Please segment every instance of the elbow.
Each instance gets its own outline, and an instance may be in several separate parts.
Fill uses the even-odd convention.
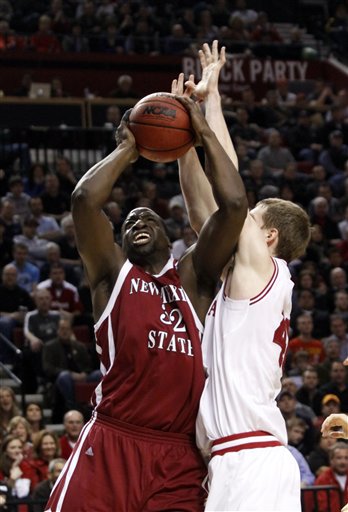
[[[246,196],[244,193],[238,197],[234,198],[230,203],[229,206],[229,210],[234,217],[235,219],[238,215],[238,217],[243,223],[246,218],[248,211],[248,201]]]
[[[71,201],[72,209],[78,208],[87,204],[91,201],[90,196],[90,194],[87,188],[80,184],[78,184],[72,193],[71,197]]]

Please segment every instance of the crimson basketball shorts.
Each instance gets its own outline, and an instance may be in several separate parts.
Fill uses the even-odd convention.
[[[169,511],[174,512],[194,512],[203,511],[206,494],[202,486],[207,470],[203,461],[193,441],[186,435],[167,433],[130,425],[98,414],[86,424],[72,453],[53,489],[45,510],[51,512],[134,512],[138,511],[159,512]]]

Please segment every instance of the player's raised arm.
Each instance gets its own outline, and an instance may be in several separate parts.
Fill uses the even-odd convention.
[[[231,160],[236,170],[238,170],[238,160],[223,114],[221,106],[221,99],[218,89],[218,84],[220,71],[225,64],[226,60],[224,47],[218,52],[218,41],[214,40],[211,50],[208,44],[203,44],[203,49],[199,51],[199,55],[202,68],[202,79],[196,86],[192,75],[186,83],[186,94],[195,96],[199,101],[204,101],[205,113],[207,121]],[[197,155],[191,150],[179,159],[179,174],[181,186],[191,225],[198,233],[208,217],[215,211],[217,207],[211,188],[198,159]],[[177,80],[173,81],[172,92],[183,93],[184,86],[182,73]],[[190,168],[190,174],[184,171]]]
[[[72,213],[75,225],[78,249],[84,265],[92,291],[103,280],[110,282],[115,280],[125,258],[120,248],[114,242],[112,226],[102,210],[109,197],[114,183],[121,174],[138,156],[133,136],[123,120],[118,129],[117,135],[119,143],[116,149],[110,154],[91,168],[79,181],[72,195]]]
[[[189,111],[194,131],[199,142],[203,147],[205,153],[206,165],[205,172],[209,180],[217,207],[216,211],[209,217],[201,230],[196,246],[187,256],[192,259],[193,264],[197,279],[203,290],[204,286],[208,288],[215,285],[224,267],[232,255],[247,213],[247,199],[244,186],[240,176],[234,167],[230,159],[214,133],[208,125],[198,105],[189,98],[180,97],[180,100]]]

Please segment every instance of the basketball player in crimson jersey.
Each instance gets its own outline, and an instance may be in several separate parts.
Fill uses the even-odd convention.
[[[161,219],[149,208],[138,208],[130,212],[123,226],[123,247],[114,244],[112,228],[102,210],[118,177],[138,157],[134,137],[123,121],[118,130],[119,145],[113,152],[89,170],[77,185],[72,197],[72,210],[80,255],[83,261],[92,292],[96,341],[103,377],[94,394],[94,411],[91,420],[84,428],[46,506],[46,511],[80,512],[187,511],[203,511],[205,494],[201,484],[206,472],[204,463],[194,441],[195,422],[205,377],[201,358],[200,337],[203,321],[214,296],[219,275],[232,255],[233,240],[237,240],[247,212],[247,203],[243,182],[196,104],[187,98],[179,100],[188,108],[197,140],[204,148],[209,176],[218,208],[205,224],[195,245],[176,263],[170,256],[170,244]]]
[[[278,199],[269,199],[261,202],[248,214],[241,232],[233,262],[224,272],[222,287],[207,313],[202,348],[207,375],[197,420],[197,442],[203,453],[209,458],[209,494],[206,506],[207,511],[283,511],[300,512],[300,475],[296,461],[285,446],[287,442],[285,422],[276,404],[276,398],[281,388],[282,367],[288,342],[288,332],[293,284],[286,263],[299,256],[304,252],[310,236],[309,218],[298,205]],[[225,63],[225,49],[218,50],[218,42],[214,41],[211,49],[206,43],[200,52],[202,79],[196,87],[193,81],[186,82],[187,91],[205,101],[205,116],[237,169],[238,161],[222,113],[218,85],[219,72]],[[216,208],[210,186],[200,167],[196,153],[193,148],[179,160],[181,183],[192,227],[199,233],[206,219]],[[183,89],[183,75],[173,82],[172,92],[180,93]],[[190,180],[185,171],[190,168]]]

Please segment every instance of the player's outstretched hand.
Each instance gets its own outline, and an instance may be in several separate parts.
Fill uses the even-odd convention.
[[[195,133],[195,145],[197,146],[202,145],[202,137],[205,132],[211,132],[206,120],[198,103],[194,101],[190,98],[186,96],[178,96],[178,95],[174,97],[187,109],[191,119],[192,127]]]
[[[136,147],[136,143],[135,138],[133,134],[130,130],[128,126],[128,122],[129,116],[131,112],[131,108],[125,112],[119,125],[116,131],[115,136],[117,147],[123,146],[128,148],[132,153],[130,162],[133,162],[137,160],[139,156],[139,154]]]
[[[326,418],[323,423],[321,428],[321,432],[324,437],[337,438],[343,438],[348,439],[348,416],[345,414],[332,414]]]
[[[225,47],[222,47],[219,53],[218,46],[218,41],[214,40],[211,47],[206,43],[204,43],[202,48],[199,52],[199,56],[202,69],[202,77],[199,83],[196,86],[194,82],[191,78],[185,83],[186,88],[190,95],[194,94],[197,99],[204,100],[209,94],[214,92],[218,93],[218,84],[220,71],[226,62],[226,58]]]
[[[178,77],[178,78],[173,80],[171,86],[171,93],[175,95],[183,96],[187,96],[190,97],[193,92],[193,88],[192,87],[188,88],[184,86],[184,73],[180,73]],[[190,82],[194,82],[194,76],[193,74],[189,76],[189,80],[188,83]]]

